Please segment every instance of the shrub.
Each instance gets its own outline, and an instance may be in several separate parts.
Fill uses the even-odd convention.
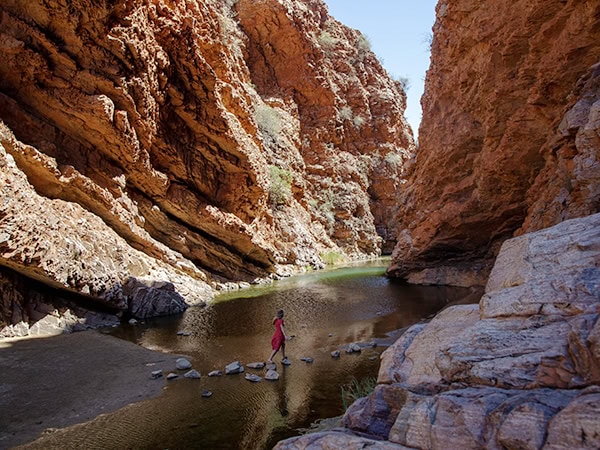
[[[348,384],[344,386],[341,386],[341,393],[343,406],[345,410],[355,401],[372,393],[377,385],[377,380],[373,377],[367,377],[360,381],[353,377],[352,381]]]
[[[338,41],[338,39],[333,36],[330,32],[326,31],[323,31],[319,34],[318,39],[319,43],[324,47],[329,49],[335,47]]]
[[[345,106],[340,109],[338,113],[339,117],[342,121],[345,120],[351,120],[353,116],[353,113],[351,107],[347,106]]]
[[[361,34],[358,38],[357,42],[357,46],[358,50],[362,53],[367,52],[371,50],[371,43],[368,37],[368,36]]]
[[[320,254],[320,256],[323,262],[327,265],[334,265],[338,263],[343,261],[345,259],[344,255],[339,252],[333,251],[328,251],[330,252],[325,252]]]
[[[274,165],[269,165],[270,173],[270,190],[269,192],[271,203],[276,207],[289,203],[292,196],[292,192],[291,188],[293,179],[291,172],[288,170],[280,168]]]
[[[280,113],[274,108],[265,104],[258,105],[255,110],[255,120],[260,130],[275,139],[281,131],[282,127],[282,119]]]

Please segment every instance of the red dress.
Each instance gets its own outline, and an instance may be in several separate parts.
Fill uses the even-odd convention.
[[[284,319],[275,318],[274,321],[275,327],[276,329],[272,337],[272,342],[271,340],[273,350],[278,350],[282,346],[285,341],[285,338],[283,333],[282,326],[284,326]]]

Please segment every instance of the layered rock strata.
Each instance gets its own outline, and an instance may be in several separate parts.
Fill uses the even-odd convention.
[[[458,305],[444,310],[429,323],[414,325],[392,346],[384,352],[376,389],[372,394],[354,403],[348,410],[343,421],[344,429],[316,437],[305,436],[280,443],[277,448],[304,449],[316,440],[333,443],[329,448],[346,448],[346,443],[367,446],[373,439],[382,441],[379,448],[409,448],[432,449],[463,448],[541,448],[548,449],[569,448],[592,449],[600,447],[600,294],[600,213],[585,218],[569,220],[550,228],[508,240],[502,247],[479,305]]]
[[[6,1],[0,7],[0,107],[3,191],[0,218],[0,265],[45,283],[93,297],[129,312],[138,311],[131,303],[151,301],[135,315],[151,314],[153,296],[164,297],[164,312],[211,298],[213,290],[227,281],[252,281],[306,266],[322,267],[325,256],[359,258],[380,255],[382,243],[395,243],[394,209],[402,180],[403,163],[414,150],[413,136],[403,117],[406,97],[399,83],[389,78],[372,52],[365,37],[333,20],[321,0],[157,1],[110,2]]]
[[[599,2],[530,0],[498,1],[484,6],[471,0],[445,1],[438,2],[432,45],[432,56],[422,100],[423,118],[419,132],[419,146],[406,189],[400,196],[399,238],[389,273],[415,282],[463,285],[484,284],[500,245],[506,238],[553,225],[566,219],[585,216],[599,211],[600,151],[598,110],[600,46]]]

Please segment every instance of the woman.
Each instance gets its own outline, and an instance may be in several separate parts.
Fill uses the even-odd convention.
[[[273,324],[275,325],[275,331],[272,337],[271,343],[273,351],[267,361],[267,363],[272,363],[272,359],[281,348],[283,358],[282,363],[286,365],[290,364],[290,363],[285,354],[285,341],[289,339],[285,334],[283,317],[285,312],[281,309],[277,311],[276,316],[273,320]]]

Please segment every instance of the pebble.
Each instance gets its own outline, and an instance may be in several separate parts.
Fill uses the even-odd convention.
[[[151,375],[151,379],[157,379],[162,377],[163,375],[163,374],[162,370],[155,370],[157,371],[152,371]]]
[[[201,395],[203,396],[201,397],[207,398],[212,396],[212,392],[208,390],[203,390]]]
[[[178,331],[177,334],[179,336],[190,336],[191,334],[190,332],[184,331]]]
[[[178,375],[174,373],[169,373],[166,378],[167,380],[171,380],[179,377],[178,376]]]
[[[223,374],[223,372],[219,370],[215,370],[208,373],[208,377],[222,376]]]
[[[339,358],[341,353],[340,352],[339,350],[334,350],[336,351],[332,351],[331,354],[332,358]]]
[[[300,359],[300,360],[305,362],[307,363],[311,363],[313,362],[313,358],[311,357],[303,357],[301,358]]]

